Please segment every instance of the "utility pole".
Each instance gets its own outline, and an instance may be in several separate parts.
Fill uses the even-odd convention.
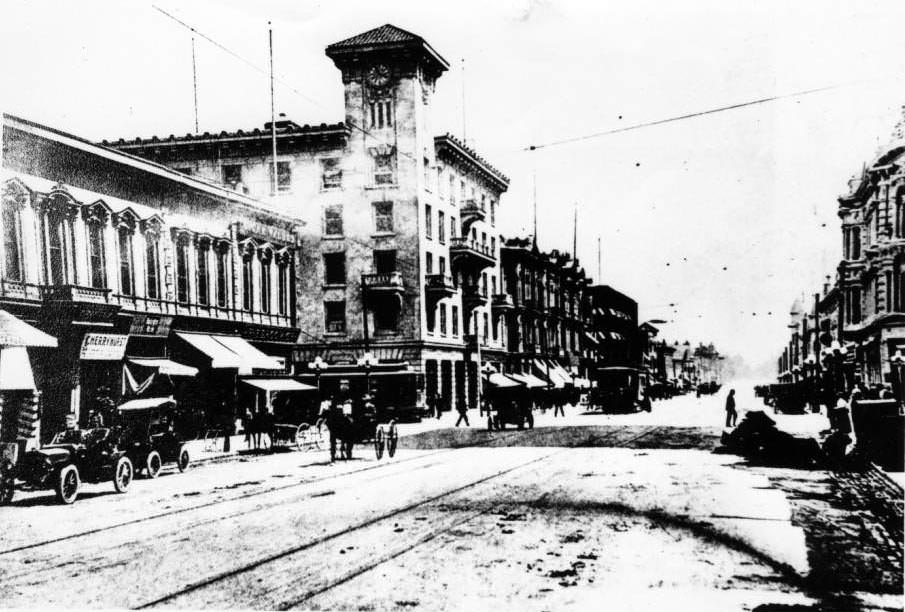
[[[275,116],[274,83],[273,56],[273,40],[271,22],[268,22],[269,34],[269,49],[270,71],[270,86],[271,108],[271,128],[272,150],[272,195],[276,197],[277,191],[277,146]]]
[[[194,108],[194,122],[195,134],[199,133],[198,102],[197,71],[196,66],[195,43],[195,37],[192,35],[191,40],[192,62],[193,80]]]

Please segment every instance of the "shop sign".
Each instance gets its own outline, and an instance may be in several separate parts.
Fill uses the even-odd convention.
[[[149,336],[168,336],[173,318],[172,316],[152,314],[137,314],[133,316],[129,334]]]
[[[122,334],[87,333],[84,338],[81,348],[80,355],[80,360],[110,360],[117,361],[123,359],[128,341],[128,335]]]

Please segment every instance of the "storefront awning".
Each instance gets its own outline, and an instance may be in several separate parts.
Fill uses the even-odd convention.
[[[550,362],[551,368],[551,375],[556,377],[563,382],[564,385],[569,385],[573,384],[573,380],[571,375],[561,366],[557,363],[553,361]]]
[[[546,388],[548,384],[535,376],[531,374],[511,373],[506,375],[522,383],[529,388]]]
[[[551,386],[555,388],[562,388],[564,385],[562,381],[555,375],[552,367],[542,361],[535,359],[533,361],[534,375],[546,382]]]
[[[0,346],[19,347],[43,347],[56,348],[58,344],[55,338],[25,322],[4,310],[0,310]]]
[[[250,373],[254,369],[282,370],[283,366],[278,360],[263,353],[238,336],[227,336],[180,332],[176,334],[211,359],[211,368],[215,369],[226,368],[236,368],[242,373]]]
[[[160,358],[128,358],[129,362],[139,366],[157,369],[159,374],[190,377],[197,375],[199,369],[166,359]]]
[[[591,333],[585,332],[585,336],[587,340],[596,345],[599,342],[597,338]]]
[[[118,406],[117,409],[122,412],[145,410],[149,409],[158,408],[175,402],[172,396],[166,397],[158,397],[134,399],[124,403]]]
[[[251,386],[268,392],[283,391],[316,391],[317,387],[305,384],[289,378],[276,378],[272,379],[243,379],[242,382]]]
[[[486,379],[490,386],[497,388],[511,388],[524,386],[524,383],[518,381],[508,376],[498,373],[493,373]]]
[[[33,375],[26,347],[22,346],[9,346],[0,349],[0,390],[35,390],[35,385]]]

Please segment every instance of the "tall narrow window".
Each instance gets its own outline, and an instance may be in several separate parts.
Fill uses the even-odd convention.
[[[457,337],[459,334],[459,310],[458,306],[454,305],[451,308],[451,316],[452,336]]]
[[[132,231],[124,227],[118,230],[119,261],[120,267],[120,292],[124,295],[134,295],[133,274],[132,241]]]
[[[851,241],[851,260],[857,260],[861,258],[861,232],[859,227],[852,228]]]
[[[345,301],[329,301],[324,302],[325,322],[325,328],[327,333],[345,333],[346,329],[346,324]]]
[[[322,185],[322,189],[337,189],[342,187],[342,171],[339,158],[325,158],[321,159]]]
[[[438,231],[438,241],[442,244],[444,244],[446,240],[446,224],[445,215],[443,211],[438,211],[438,225],[437,223]]]
[[[426,252],[426,256],[425,273],[429,275],[433,274],[433,254],[430,252]]]
[[[243,287],[243,309],[247,311],[251,311],[253,307],[253,258],[251,254],[246,254],[243,258],[243,271],[242,275]]]
[[[292,183],[292,168],[289,161],[277,161],[277,177],[276,184],[278,192],[286,192],[291,191]],[[270,172],[272,178],[273,170],[273,165],[270,163]]]
[[[324,218],[324,236],[343,236],[343,230],[342,205],[330,205],[325,207]]]
[[[92,288],[102,289],[107,287],[106,270],[106,264],[104,256],[104,227],[102,223],[98,222],[89,222],[88,227],[89,249],[90,279]]]
[[[284,257],[278,260],[277,272],[278,270],[278,314],[283,315],[288,314],[289,308],[289,263]]]
[[[425,235],[427,239],[432,239],[432,227],[433,223],[432,208],[430,204],[425,204]]]
[[[894,311],[893,304],[893,297],[894,293],[893,288],[893,275],[892,271],[887,271],[885,274],[885,311],[890,312]]]
[[[345,252],[337,252],[333,253],[327,253],[323,254],[324,268],[324,284],[329,285],[342,285],[346,284],[346,259]]]
[[[189,241],[187,237],[182,236],[177,239],[176,253],[177,297],[177,301],[184,304],[189,302]]]
[[[228,257],[229,255],[227,247],[222,246],[217,249],[217,257],[216,261],[217,273],[217,306],[222,307],[227,307],[228,285]]]
[[[57,213],[48,215],[47,220],[47,233],[48,243],[47,247],[49,271],[48,272],[48,280],[55,285],[63,285],[67,283],[66,260],[65,256],[66,232],[66,224],[63,216]]]
[[[396,250],[374,250],[374,264],[375,272],[379,274],[389,274],[397,271],[396,268]]]
[[[260,260],[260,275],[261,311],[267,313],[271,313],[271,257],[269,253],[262,253]]]
[[[447,335],[447,304],[440,304],[440,335]]]
[[[146,270],[146,292],[148,297],[152,299],[158,299],[161,297],[160,292],[160,268],[159,245],[159,237],[155,234],[146,234],[145,238],[146,242],[146,252],[145,256]]]
[[[6,279],[14,281],[23,281],[22,260],[21,228],[18,211],[14,203],[4,201],[2,215],[5,256],[5,266],[4,275]]]
[[[201,305],[209,305],[209,268],[208,263],[209,243],[205,242],[199,242],[196,254],[197,294],[197,302]]]
[[[394,231],[393,206],[393,202],[375,202],[373,205],[374,213],[375,229],[377,233],[390,233]]]

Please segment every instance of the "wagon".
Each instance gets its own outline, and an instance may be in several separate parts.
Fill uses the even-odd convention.
[[[526,426],[532,430],[534,426],[534,417],[530,392],[524,383],[519,380],[509,376],[497,373],[490,373],[485,379],[484,392],[488,408],[487,425],[488,431],[503,430],[507,424],[514,424],[521,430]]]
[[[272,425],[271,436],[273,444],[281,444],[287,446],[293,446],[298,450],[321,450],[324,446],[324,432],[326,428],[321,420],[313,425],[305,422],[300,424],[284,423],[276,423]]]

